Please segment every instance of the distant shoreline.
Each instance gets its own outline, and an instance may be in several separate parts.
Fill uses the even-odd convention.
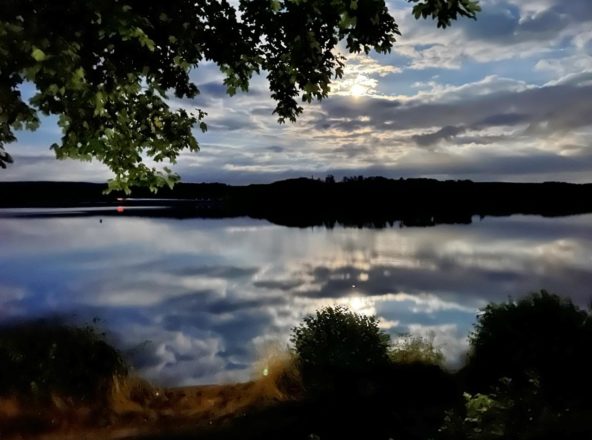
[[[537,183],[509,183],[458,181],[441,181],[430,179],[388,179],[380,177],[363,178],[359,177],[340,182],[329,179],[324,181],[304,178],[287,180],[261,185],[235,186],[216,183],[180,183],[172,190],[166,188],[153,195],[145,188],[135,189],[130,197],[120,193],[102,194],[107,187],[103,184],[75,182],[0,182],[0,208],[80,208],[80,212],[73,209],[70,215],[120,215],[150,217],[193,218],[220,218],[249,217],[263,219],[280,225],[298,227],[322,226],[331,227],[338,225],[359,227],[418,226],[433,226],[437,224],[469,224],[474,216],[506,216],[515,214],[536,215],[551,217],[592,213],[592,184],[573,184],[557,182]]]

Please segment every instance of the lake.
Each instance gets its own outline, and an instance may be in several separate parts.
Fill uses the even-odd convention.
[[[491,301],[503,301],[543,288],[572,298],[577,303],[586,306],[592,297],[592,215],[555,218],[520,216],[474,219],[471,225],[441,225],[429,228],[358,229],[354,228],[288,228],[249,218],[211,220],[155,218],[53,215],[27,217],[24,210],[0,210],[0,321],[57,316],[79,323],[90,323],[96,318],[111,340],[127,354],[140,374],[162,385],[183,385],[246,380],[257,374],[252,363],[272,347],[286,347],[291,329],[307,314],[325,305],[343,304],[360,313],[377,314],[384,329],[393,336],[409,334],[426,336],[442,349],[450,366],[458,365],[467,346],[467,339],[480,307]]]

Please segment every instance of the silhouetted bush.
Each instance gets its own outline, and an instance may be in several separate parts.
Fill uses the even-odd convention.
[[[590,352],[592,346],[591,315],[568,300],[542,290],[516,302],[487,305],[481,314],[470,338],[471,348],[465,373],[472,391],[487,392],[503,378],[508,378],[509,388],[519,394],[536,383],[540,388],[541,398],[559,409],[579,404],[590,404],[591,385],[589,379],[592,363]]]
[[[336,397],[343,391],[357,389],[362,394],[368,391],[368,381],[375,370],[388,364],[389,336],[379,328],[377,318],[354,313],[342,306],[327,307],[318,311],[313,315],[306,317],[301,325],[293,329],[291,339],[304,384],[309,391],[334,393]]]
[[[104,336],[92,327],[75,327],[56,322],[43,321],[6,326],[0,329],[0,395],[15,394],[22,397],[48,398],[52,394],[76,399],[91,400],[107,396],[111,388],[114,376],[127,376],[128,368],[120,353],[104,340]]]

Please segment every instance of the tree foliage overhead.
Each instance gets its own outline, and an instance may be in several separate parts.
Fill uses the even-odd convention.
[[[106,164],[115,174],[111,187],[127,189],[129,184],[142,184],[155,188],[178,178],[167,169],[161,172],[146,165],[143,160],[147,157],[157,162],[174,162],[183,149],[199,150],[192,129],[196,127],[205,132],[204,112],[172,105],[169,98],[192,99],[200,93],[188,74],[206,60],[216,63],[224,75],[227,92],[247,91],[252,74],[264,73],[268,78],[271,95],[277,104],[275,110],[280,122],[293,121],[303,111],[299,101],[309,102],[325,98],[329,93],[331,80],[342,76],[344,58],[335,50],[342,40],[350,53],[389,52],[399,31],[383,0],[240,0],[236,6],[225,0],[174,0],[163,2],[136,0],[2,0],[0,11],[0,167],[12,161],[3,145],[15,141],[15,130],[38,128],[41,115],[56,115],[63,134],[61,141],[51,146],[58,158],[96,159]],[[436,19],[439,27],[446,27],[459,16],[474,17],[479,8],[475,0],[408,0],[414,3],[414,16]],[[22,98],[23,83],[35,84],[36,92],[29,100]]]

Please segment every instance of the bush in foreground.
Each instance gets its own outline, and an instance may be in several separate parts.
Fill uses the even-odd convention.
[[[315,407],[312,424],[321,438],[394,438],[407,439],[432,438],[442,424],[446,409],[455,404],[460,398],[454,377],[440,366],[441,354],[426,340],[415,338],[406,339],[392,349],[389,335],[379,328],[377,317],[358,314],[340,306],[324,308],[305,318],[303,323],[294,329],[291,340],[306,393]]]
[[[122,377],[128,375],[128,367],[121,354],[104,340],[104,336],[93,327],[88,326],[80,328],[53,321],[38,321],[0,327],[0,395],[16,395],[21,397],[48,398],[53,395],[81,400],[92,400],[104,398],[109,395],[114,377]]]
[[[480,315],[470,338],[471,349],[466,370],[472,389],[481,392],[488,392],[504,378],[509,379],[511,389],[520,392],[529,388],[536,382],[544,398],[555,405],[563,406],[587,402],[592,388],[589,381],[589,374],[592,369],[592,357],[589,352],[592,345],[592,319],[588,312],[574,305],[571,301],[545,291],[530,295],[516,302],[512,301],[499,304],[488,304]]]
[[[372,370],[387,365],[389,360],[388,353],[390,342],[389,336],[379,328],[377,318],[354,313],[341,306],[323,308],[313,315],[305,317],[302,324],[293,329],[291,339],[305,386],[311,390],[339,391],[341,381],[345,380],[352,374],[361,375],[370,374]]]
[[[442,440],[495,440],[500,439],[543,440],[592,438],[592,426],[589,419],[592,414],[590,374],[592,361],[589,351],[592,344],[591,315],[567,299],[542,291],[531,294],[520,300],[488,305],[483,310],[470,337],[471,347],[466,367],[460,373],[466,382],[465,405],[449,410],[440,432]]]

